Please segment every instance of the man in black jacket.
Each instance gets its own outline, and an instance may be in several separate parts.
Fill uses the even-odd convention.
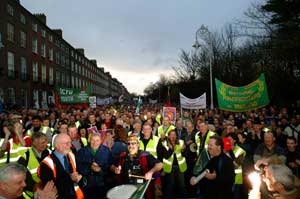
[[[216,135],[210,137],[208,144],[208,151],[211,159],[209,161],[206,168],[207,168],[206,172],[205,177],[200,183],[200,193],[208,199],[232,199],[233,197],[232,192],[232,188],[235,180],[234,165],[232,160],[228,156],[223,153],[223,143],[222,138]]]

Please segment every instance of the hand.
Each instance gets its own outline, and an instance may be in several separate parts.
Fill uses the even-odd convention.
[[[96,172],[100,172],[101,171],[101,167],[95,162],[93,162],[91,166],[92,171]]]
[[[14,123],[14,129],[16,133],[16,134],[21,135],[23,135],[23,127],[19,122],[15,122],[17,123]]]
[[[120,165],[117,167],[115,167],[114,173],[117,174],[121,174],[121,169],[122,169]]]
[[[256,170],[260,170],[260,166],[265,165],[266,167],[269,163],[270,159],[264,158],[265,159],[261,159],[256,162],[254,166],[254,167]]]
[[[10,130],[5,126],[4,128],[3,126],[3,130],[4,132],[6,137],[9,137],[11,134]]]
[[[192,140],[188,140],[186,143],[186,145],[188,145],[194,142]]]
[[[193,187],[196,183],[196,177],[194,175],[192,178],[191,176],[190,183]]]
[[[206,178],[210,180],[214,180],[216,177],[216,171],[213,171],[213,173],[210,173],[208,170],[207,173],[205,175]]]
[[[53,181],[49,181],[45,186],[44,189],[40,190],[42,189],[37,189],[38,197],[38,199],[56,199],[57,197],[57,190],[55,186]]]
[[[70,176],[72,180],[72,181],[77,183],[81,180],[82,176],[82,174],[81,176],[78,172],[74,172],[70,174]]]
[[[289,162],[288,165],[293,168],[295,168],[299,166],[294,162]]]
[[[151,170],[147,172],[144,177],[145,177],[146,180],[152,179],[153,172]]]

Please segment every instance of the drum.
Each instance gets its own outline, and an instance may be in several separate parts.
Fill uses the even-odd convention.
[[[111,188],[107,193],[107,198],[110,199],[129,199],[135,191],[136,191],[137,187],[136,185],[126,184],[124,185],[122,185]]]

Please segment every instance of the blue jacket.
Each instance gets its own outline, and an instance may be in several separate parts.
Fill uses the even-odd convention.
[[[92,155],[90,146],[86,146],[86,147],[80,149],[76,157],[77,167],[78,172],[82,174],[87,180],[87,186],[90,187],[96,186],[100,186],[100,187],[105,185],[105,178],[107,175],[109,171],[109,169],[112,163],[112,156],[110,151],[108,147],[101,145],[96,152],[95,156]],[[96,162],[101,168],[100,172],[95,172],[91,170],[91,163]]]

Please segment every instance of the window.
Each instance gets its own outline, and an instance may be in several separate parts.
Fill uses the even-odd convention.
[[[22,24],[26,24],[26,17],[22,14],[20,14],[20,20]]]
[[[74,69],[74,63],[75,62],[71,61],[71,70],[73,73]]]
[[[14,11],[13,7],[9,4],[7,4],[7,13],[12,16],[14,16]]]
[[[16,101],[15,94],[15,89],[13,88],[8,88],[8,103],[12,105],[16,103],[16,102],[15,99]]]
[[[27,76],[27,62],[25,57],[21,57],[21,79],[23,80],[27,80],[28,79]]]
[[[56,58],[55,62],[56,64],[60,64],[60,54],[61,53],[57,52],[55,54],[55,60]]]
[[[27,107],[27,90],[25,89],[21,89],[20,92],[20,100],[22,107]]]
[[[56,71],[56,77],[55,75],[56,79],[56,84],[59,85],[60,83],[60,72],[58,71]]]
[[[41,56],[45,58],[46,56],[46,47],[44,43],[42,43],[41,46]]]
[[[9,60],[7,60],[8,66],[8,77],[13,78],[15,78],[15,65],[14,54],[10,52],[9,51],[7,55],[8,55],[7,59]]]
[[[20,46],[24,48],[26,48],[26,41],[27,41],[26,37],[26,33],[22,31],[20,31]]]
[[[49,60],[52,61],[53,61],[53,49],[51,47],[49,50]]]
[[[49,35],[49,41],[52,42],[53,42],[53,36],[51,35]]]
[[[9,23],[7,23],[7,39],[12,42],[14,42],[14,25],[13,25]]]
[[[34,91],[33,89],[33,99],[35,107],[36,107],[36,106],[39,102],[39,91],[35,89]]]
[[[53,85],[54,81],[54,79],[53,75],[54,75],[53,71],[54,71],[52,67],[49,67],[49,84],[52,85]]]
[[[32,30],[35,32],[39,31],[38,30],[38,25],[36,23],[32,23]]]
[[[42,83],[46,83],[47,74],[46,69],[46,65],[44,64],[42,64]]]
[[[46,32],[43,28],[41,31],[41,35],[44,39],[46,36]]]
[[[32,52],[37,54],[38,52],[38,48],[37,39],[33,38],[32,41]]]
[[[65,85],[65,75],[62,71],[61,76],[61,84],[64,85]]]
[[[33,62],[33,81],[37,82],[38,80],[38,63],[37,62]]]
[[[74,88],[75,87],[74,82],[74,76],[72,74],[71,79],[71,87]]]

